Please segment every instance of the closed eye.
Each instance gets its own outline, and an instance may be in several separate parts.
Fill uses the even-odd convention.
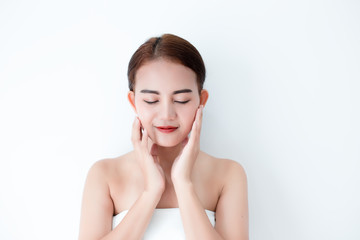
[[[159,102],[159,100],[151,101],[144,100],[144,102],[148,103],[149,104],[154,104],[158,102]]]
[[[185,104],[189,102],[191,100],[186,100],[188,101],[174,101],[174,102],[182,104]]]

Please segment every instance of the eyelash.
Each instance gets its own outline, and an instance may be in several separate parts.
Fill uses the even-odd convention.
[[[159,102],[159,100],[153,101],[148,101],[144,100],[145,103],[150,104],[154,104],[158,102]],[[188,103],[190,100],[186,100],[188,101],[174,101],[175,103],[184,104]]]
[[[144,102],[150,104],[154,104],[160,101],[157,100],[155,101],[148,101],[144,100]]]
[[[189,102],[191,100],[188,100],[184,101],[175,101],[176,103],[185,104]]]

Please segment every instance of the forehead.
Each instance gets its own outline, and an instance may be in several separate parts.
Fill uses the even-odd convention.
[[[135,91],[137,92],[146,89],[157,90],[161,92],[173,91],[186,88],[191,89],[195,92],[197,91],[197,87],[196,76],[195,72],[189,68],[181,64],[167,60],[160,59],[148,62],[139,68],[136,74]]]

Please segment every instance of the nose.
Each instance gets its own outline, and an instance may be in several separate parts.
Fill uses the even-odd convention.
[[[164,102],[163,103],[161,106],[160,113],[159,111],[160,119],[165,120],[174,120],[176,116],[176,112],[175,107],[171,102],[166,102],[168,101]]]

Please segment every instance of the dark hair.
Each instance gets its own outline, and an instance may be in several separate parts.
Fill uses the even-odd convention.
[[[167,59],[171,61],[177,62],[193,70],[197,77],[197,83],[199,92],[203,89],[203,85],[205,80],[206,71],[204,63],[202,57],[198,51],[191,43],[184,39],[174,35],[170,34],[165,34],[159,37],[153,37],[148,40],[137,49],[131,58],[128,67],[128,75],[129,87],[130,91],[133,91],[135,84],[136,73],[139,68],[147,62],[153,60],[160,58]]]

